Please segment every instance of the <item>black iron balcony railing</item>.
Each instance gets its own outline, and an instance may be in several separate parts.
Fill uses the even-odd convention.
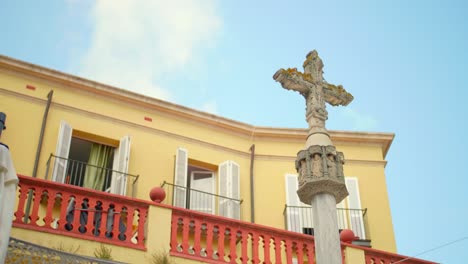
[[[119,194],[125,193],[124,194],[129,197],[134,197],[136,193],[136,186],[139,175],[135,175],[118,171],[112,169],[89,164],[85,162],[57,156],[51,154],[46,164],[45,179],[54,179],[54,167],[58,165],[55,163],[61,162],[65,168],[65,176],[64,183],[67,184],[83,187],[86,173],[90,174],[94,177],[103,177],[103,182],[102,187],[97,191],[111,192],[111,186],[113,177],[118,179],[119,188],[124,188],[116,193]]]
[[[287,230],[307,234],[313,235],[313,230],[314,226],[313,221],[313,214],[312,207],[308,206],[290,206],[286,205],[283,213],[285,220],[285,226]],[[370,240],[368,232],[366,232],[367,221],[366,214],[368,209],[359,209],[337,208],[337,217],[339,230],[348,229],[352,230],[357,237],[361,240]]]
[[[179,207],[206,213],[237,219],[241,219],[241,205],[243,201],[242,199],[237,199],[219,195],[187,187],[177,185],[164,181],[161,187],[166,191],[166,198],[164,203]]]

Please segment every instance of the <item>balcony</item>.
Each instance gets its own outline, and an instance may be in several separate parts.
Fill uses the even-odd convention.
[[[201,213],[179,208],[172,208],[170,247],[170,255],[210,263],[303,263],[315,264],[315,242],[312,236],[241,221]],[[372,264],[377,263],[392,263],[402,261],[407,264],[436,264],[433,262],[427,261],[355,245],[341,242],[343,263],[353,264],[358,263]]]
[[[219,216],[158,203],[149,202],[65,184],[19,175],[19,197],[16,208],[12,236],[19,235],[22,240],[38,237],[43,246],[50,234],[88,240],[85,255],[92,255],[92,248],[100,243],[106,243],[119,248],[113,251],[117,256],[116,260],[131,263],[147,263],[148,253],[161,251],[168,252],[176,261],[182,263],[187,259],[211,263],[315,263],[314,239],[312,236]],[[403,260],[409,264],[435,264],[435,263],[359,246],[343,243],[341,245],[344,263],[391,263]],[[7,257],[14,257],[18,254],[14,252]],[[30,207],[28,215],[26,209],[29,203]],[[28,229],[33,235],[23,231]],[[44,259],[44,254],[37,258]]]
[[[80,161],[57,156],[50,154],[49,158],[47,161],[46,166],[45,179],[54,179],[54,170],[58,167],[65,167],[65,176],[64,183],[67,184],[83,187],[85,184],[85,177],[90,176],[94,178],[100,177],[104,180],[100,187],[94,188],[100,191],[110,192],[123,194],[130,197],[135,197],[139,175],[135,175],[118,171],[108,168],[97,166]],[[126,183],[130,182],[130,184]]]
[[[145,249],[145,226],[148,209],[148,203],[118,195],[88,189],[67,184],[63,184],[19,175],[19,198],[13,224],[16,227],[64,235],[79,238],[97,241],[143,250]]]
[[[359,239],[353,243],[363,246],[370,246],[370,241],[369,232],[366,231],[367,223],[367,216],[366,218],[367,209],[357,209],[337,208],[337,217],[339,230],[348,229],[352,230]],[[286,205],[283,213],[285,220],[285,227],[287,230],[310,235],[314,235],[313,213],[311,206],[290,206]]]
[[[167,195],[165,204],[180,207],[200,212],[237,219],[241,219],[241,207],[243,200],[231,198],[190,188],[173,184],[172,183],[164,182],[161,186],[165,191]]]

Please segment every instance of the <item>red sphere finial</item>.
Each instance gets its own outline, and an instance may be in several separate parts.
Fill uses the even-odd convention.
[[[166,195],[165,190],[161,187],[156,187],[152,188],[149,195],[151,200],[157,203],[160,203],[165,199]]]
[[[342,242],[349,243],[353,243],[351,242],[355,240],[360,238],[358,237],[356,237],[353,232],[354,231],[347,229],[345,229],[340,232],[340,239]]]

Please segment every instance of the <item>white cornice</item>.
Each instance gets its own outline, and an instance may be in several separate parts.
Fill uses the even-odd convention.
[[[199,122],[257,138],[276,138],[280,139],[305,140],[307,136],[307,129],[284,128],[255,126],[234,120],[208,113],[186,107],[119,88],[72,75],[5,56],[0,55],[0,67],[13,72],[18,72],[30,76],[60,84],[67,88],[81,89],[89,92],[124,101],[133,104],[153,109],[190,120],[195,120]],[[394,133],[357,132],[347,131],[329,131],[333,142],[338,143],[367,143],[378,144],[381,146],[384,159],[394,138]]]

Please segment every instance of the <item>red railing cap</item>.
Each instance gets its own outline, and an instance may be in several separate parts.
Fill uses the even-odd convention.
[[[128,197],[120,195],[104,192],[82,187],[66,184],[56,182],[32,177],[18,174],[19,182],[19,186],[23,183],[45,188],[49,188],[61,191],[84,195],[88,196],[92,195],[92,196],[107,200],[111,199],[113,201],[126,204],[140,206],[146,206],[153,205],[153,202],[135,198]]]
[[[421,259],[398,254],[385,251],[377,249],[370,248],[342,242],[341,241],[342,247],[347,247],[359,249],[364,251],[366,256],[368,252],[372,255],[387,258],[396,258],[400,260],[404,259],[408,259],[408,262],[404,262],[402,263],[423,264],[437,264],[437,262],[434,262]]]

